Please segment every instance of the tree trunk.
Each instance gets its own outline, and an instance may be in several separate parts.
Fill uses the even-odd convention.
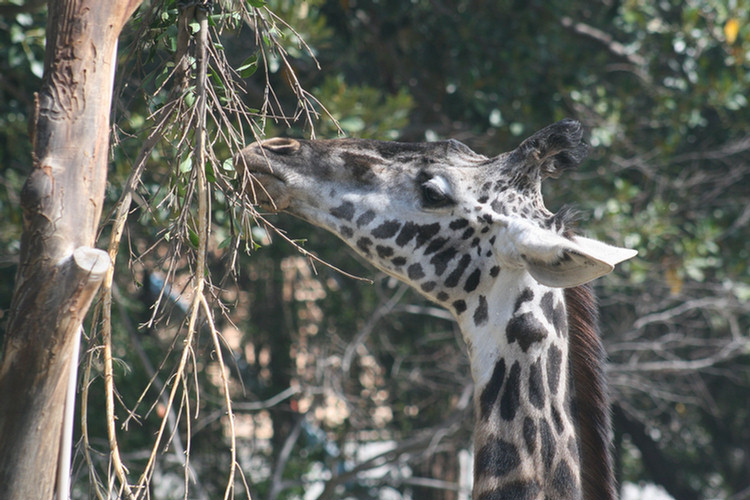
[[[110,265],[108,254],[93,247],[104,199],[109,143],[109,121],[118,37],[123,25],[142,0],[107,2],[88,0],[58,0],[49,2],[44,78],[38,95],[31,132],[34,149],[33,168],[21,194],[24,222],[19,263],[0,368],[0,481],[3,500],[52,499],[59,455],[65,395],[74,341],[84,316]]]
[[[646,425],[639,421],[630,417],[619,405],[613,405],[613,417],[615,425],[623,432],[629,435],[633,443],[641,453],[641,461],[647,476],[656,483],[664,487],[667,492],[677,500],[699,500],[702,496],[687,484],[683,484],[680,477],[679,470],[675,467],[674,462],[664,455],[657,443],[649,436]]]

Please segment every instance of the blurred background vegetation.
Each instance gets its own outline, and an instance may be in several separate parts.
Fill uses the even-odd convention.
[[[586,124],[593,154],[578,170],[544,186],[550,209],[571,205],[580,211],[582,229],[599,239],[639,249],[640,256],[597,283],[614,400],[615,442],[619,479],[625,485],[654,483],[675,499],[750,499],[750,104],[750,2],[743,0],[546,0],[370,0],[247,0],[241,4],[270,22],[265,31],[232,16],[239,0],[214,4],[214,46],[236,70],[251,125],[244,136],[352,136],[413,142],[454,137],[487,156],[509,150],[537,129],[569,115]],[[355,280],[304,256],[257,217],[244,224],[222,189],[215,189],[209,264],[213,299],[224,340],[237,421],[238,462],[254,499],[373,498],[466,499],[466,462],[472,424],[471,381],[459,334],[446,314],[399,284],[366,266],[333,237],[284,215],[266,218],[285,235],[333,266],[373,281]],[[180,295],[190,277],[191,234],[175,231],[190,165],[178,132],[173,130],[151,151],[128,221],[117,264],[114,327],[120,447],[128,467],[138,473],[165,408],[159,387],[168,383],[181,348],[185,298]],[[42,75],[46,8],[43,1],[2,0],[0,6],[0,324],[3,330],[12,291],[21,229],[20,192],[31,165],[28,123]],[[121,40],[107,209],[115,206],[140,148],[168,94],[179,1],[144,3]],[[184,443],[190,442],[190,498],[215,498],[222,493],[229,461],[226,416],[213,346],[205,334],[195,343],[194,386],[184,393],[192,405],[173,409],[177,427],[172,445],[160,456],[150,498],[184,498]],[[88,341],[91,376],[86,413],[91,458],[86,463],[81,445],[76,456],[76,498],[93,496],[92,477],[107,478],[109,464],[97,336]],[[220,162],[232,156],[232,148],[213,131]],[[217,69],[212,80],[220,103],[227,87]],[[103,217],[102,247],[106,246],[110,219]],[[231,163],[219,163],[231,180]]]

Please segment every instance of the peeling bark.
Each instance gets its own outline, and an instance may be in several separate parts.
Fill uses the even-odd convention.
[[[98,2],[91,0],[50,1],[44,78],[37,98],[31,134],[34,147],[33,168],[21,194],[24,223],[20,257],[0,368],[0,481],[4,500],[52,499],[60,444],[66,388],[76,333],[110,264],[107,253],[93,248],[103,203],[108,159],[109,121],[118,36],[127,19],[142,1]]]

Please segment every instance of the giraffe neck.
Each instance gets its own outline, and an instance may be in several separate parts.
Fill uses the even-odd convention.
[[[506,271],[499,278],[487,295],[478,294],[459,318],[461,329],[468,346],[475,385],[476,420],[474,438],[474,500],[554,498],[564,500],[581,498],[581,477],[575,421],[571,413],[570,388],[568,377],[568,331],[564,291],[541,286],[524,272]]]

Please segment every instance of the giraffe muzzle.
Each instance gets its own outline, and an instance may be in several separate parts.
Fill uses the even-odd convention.
[[[300,143],[292,139],[276,138],[266,141],[253,143],[239,152],[234,159],[234,164],[242,189],[249,197],[252,203],[274,211],[284,210],[289,207],[291,200],[286,185],[286,181],[274,159],[278,156],[285,156],[293,153],[299,149]]]

